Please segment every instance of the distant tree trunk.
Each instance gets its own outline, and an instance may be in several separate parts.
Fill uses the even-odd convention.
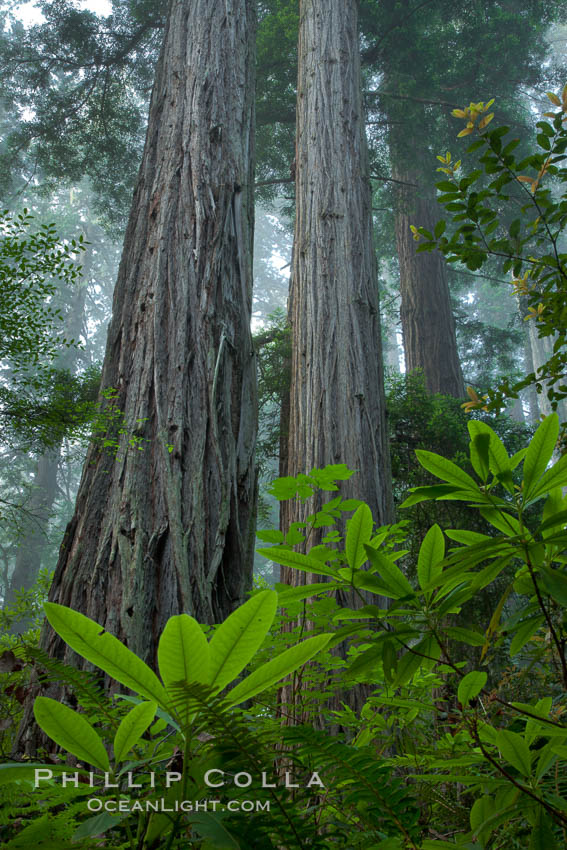
[[[539,337],[537,325],[533,319],[527,322],[533,367],[535,373],[552,357],[555,338],[554,336]],[[548,384],[544,382],[542,392],[537,393],[537,401],[540,413],[545,416],[550,415],[553,411],[551,403],[547,395],[548,388]],[[557,412],[561,420],[567,419],[567,402],[564,400],[560,400],[557,405]]]
[[[531,424],[537,423],[540,418],[540,414],[537,391],[534,385],[529,385],[524,391],[524,397],[526,398],[528,406],[528,417]],[[524,352],[525,374],[529,374],[535,371],[532,352],[529,330],[526,328],[524,338]]]
[[[377,276],[372,234],[371,195],[361,91],[356,0],[304,0],[300,5],[296,180],[296,218],[289,308],[292,348],[287,474],[292,476],[329,464],[345,464],[357,473],[341,487],[341,495],[366,500],[377,523],[388,523],[392,518],[390,463],[386,428]],[[282,517],[284,529],[293,521],[302,521],[322,504],[319,495],[302,503],[295,501],[284,503]],[[282,688],[283,713],[300,714],[302,697],[293,683]],[[294,586],[321,580],[318,576],[283,568],[282,580]],[[310,546],[321,542],[320,530],[309,536]],[[343,600],[356,606],[355,599]]]
[[[292,339],[291,382],[287,473],[293,476],[327,464],[344,463],[358,473],[340,489],[343,494],[367,500],[378,523],[390,521],[392,512],[390,466],[386,430],[377,278],[372,236],[371,196],[360,82],[357,3],[353,0],[332,0],[326,4],[304,0],[300,12],[297,128],[296,219],[289,310]],[[320,506],[317,498],[301,504],[286,503],[284,522],[301,521]],[[291,583],[304,584],[307,574],[283,569],[282,578]]]
[[[38,459],[29,498],[24,507],[25,511],[22,518],[21,537],[16,554],[15,566],[10,579],[10,583],[6,596],[6,603],[14,603],[17,591],[30,589],[36,579],[41,565],[43,552],[47,541],[48,527],[57,491],[57,475],[60,453],[60,445],[45,451]],[[12,629],[13,633],[20,633],[29,627],[29,622],[23,620],[13,624]]]
[[[172,0],[151,100],[147,137],[118,276],[101,385],[116,389],[115,406],[123,413],[127,434],[118,435],[119,449],[115,457],[92,444],[87,455],[74,514],[65,534],[50,597],[95,619],[153,665],[159,636],[169,616],[184,611],[207,623],[222,621],[241,601],[251,584],[257,491],[254,459],[256,432],[255,362],[250,331],[253,210],[253,140],[255,1],[248,1]],[[52,631],[45,627],[40,645],[54,656],[68,656]],[[128,446],[131,437],[140,441],[140,450]]]
[[[377,277],[372,235],[371,195],[361,90],[357,0],[303,0],[300,7],[296,180],[296,218],[289,312],[292,336],[292,354],[288,460],[288,474],[293,476],[327,464],[344,463],[358,472],[340,491],[367,501],[377,522],[389,522],[392,515],[390,465],[386,430]],[[301,521],[317,507],[317,501],[312,500],[290,507],[289,520]],[[301,584],[305,576],[293,570],[286,578]]]
[[[413,238],[410,225],[423,226],[432,231],[440,213],[435,201],[410,184],[417,184],[416,173],[395,167],[395,178],[404,182],[396,185],[395,226],[396,241],[400,272],[401,316],[406,368],[407,373],[419,368],[423,371],[426,387],[431,393],[441,393],[461,399],[465,392],[456,339],[455,322],[451,303],[444,258],[438,252],[426,253],[416,253],[418,245]]]

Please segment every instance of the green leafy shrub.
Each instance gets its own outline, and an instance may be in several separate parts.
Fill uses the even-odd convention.
[[[567,559],[567,499],[561,491],[567,484],[567,456],[549,467],[559,434],[559,420],[555,414],[544,420],[528,445],[510,457],[498,435],[485,422],[469,421],[471,474],[435,452],[417,450],[418,461],[439,483],[414,487],[402,508],[430,500],[455,500],[473,506],[492,528],[492,535],[463,529],[445,530],[434,524],[423,539],[417,559],[415,583],[411,583],[396,563],[405,551],[392,551],[388,541],[390,529],[375,530],[369,507],[361,504],[348,524],[344,544],[339,540],[331,552],[296,553],[285,543],[262,550],[273,561],[323,577],[327,581],[288,590],[290,595],[319,596],[331,589],[350,590],[361,597],[361,609],[341,608],[335,619],[343,624],[332,640],[356,639],[363,630],[364,642],[345,673],[352,683],[368,682],[376,688],[367,703],[358,740],[375,742],[394,772],[428,791],[431,828],[454,835],[458,847],[489,847],[492,840],[529,841],[531,847],[558,848],[567,826],[566,747],[567,728],[562,721],[567,687]],[[461,610],[500,577],[505,586],[484,626],[465,627],[458,622]],[[500,683],[491,675],[492,652],[504,648],[511,668]],[[519,700],[511,681],[524,678],[526,664],[530,667],[531,692]],[[364,602],[363,590],[391,600],[388,609]],[[426,841],[422,847],[455,847],[455,843]],[[513,476],[523,463],[521,483]],[[467,647],[467,661],[457,649]],[[544,504],[538,516],[533,507]],[[533,692],[536,682],[545,690]]]
[[[567,318],[567,255],[562,248],[562,238],[567,222],[567,169],[564,165],[567,147],[567,85],[560,96],[549,92],[548,97],[557,110],[545,114],[537,124],[538,131],[535,152],[518,160],[514,152],[520,143],[509,126],[493,126],[494,113],[488,112],[494,101],[474,103],[451,114],[466,123],[459,136],[477,135],[466,153],[481,150],[480,167],[467,174],[462,174],[461,160],[454,161],[450,153],[438,157],[445,179],[437,183],[438,199],[450,215],[452,232],[446,234],[447,224],[445,220],[437,222],[433,233],[422,227],[411,226],[415,239],[421,242],[418,251],[440,250],[450,263],[460,262],[473,272],[480,269],[489,257],[499,258],[503,274],[511,273],[514,293],[526,302],[526,320],[536,322],[539,337],[553,337],[553,352],[546,362],[535,372],[512,384],[505,380],[481,399],[473,393],[471,405],[499,410],[505,398],[517,398],[519,390],[534,384],[538,392],[545,392],[554,408],[567,396],[566,372],[567,356],[566,338]],[[502,215],[502,210],[511,211],[511,216]]]

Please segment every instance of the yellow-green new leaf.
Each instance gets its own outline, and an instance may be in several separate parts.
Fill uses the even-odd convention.
[[[110,771],[109,760],[102,740],[86,718],[65,705],[53,699],[46,697],[37,697],[34,703],[34,715],[38,724],[49,737],[65,750],[80,759],[106,772]]]
[[[116,732],[114,740],[114,750],[115,760],[117,763],[123,761],[131,750],[135,746],[151,724],[156,714],[157,706],[156,702],[142,702],[135,706],[122,720]]]
[[[209,677],[210,655],[209,646],[205,635],[199,623],[192,617],[186,614],[181,614],[170,617],[161,635],[158,646],[158,662],[160,674],[166,688],[173,682],[199,682],[206,683]]]
[[[135,691],[142,696],[167,708],[168,700],[167,693],[155,673],[137,656],[126,647],[114,636],[106,631],[96,622],[80,613],[62,605],[47,602],[44,606],[47,618],[52,627],[69,646],[84,658],[97,666],[121,684]]]
[[[235,705],[249,699],[269,687],[297,669],[312,658],[327,645],[333,636],[332,634],[323,634],[304,641],[290,648],[262,666],[246,678],[227,694],[228,704]]]
[[[371,539],[373,527],[373,520],[371,511],[368,505],[362,503],[347,524],[347,530],[345,544],[345,550],[349,566],[354,570],[359,569],[368,557],[365,550],[365,544],[369,544]]]
[[[273,621],[277,606],[277,592],[267,590],[255,595],[230,615],[219,627],[214,634],[209,645],[210,653],[209,684],[219,691],[235,678],[252,659],[263,642]]]

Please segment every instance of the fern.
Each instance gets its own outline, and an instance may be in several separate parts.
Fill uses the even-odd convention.
[[[113,706],[110,700],[106,695],[101,680],[100,673],[78,669],[51,657],[41,649],[30,647],[27,651],[28,658],[34,660],[43,668],[39,676],[41,683],[55,682],[66,687],[73,695],[89,716],[95,716],[97,720],[104,720],[107,733],[115,730],[124,711],[124,706]]]
[[[372,749],[352,747],[308,726],[302,727],[289,727],[282,730],[285,742],[299,749],[301,759],[310,761],[338,797],[335,801],[327,799],[327,804],[334,802],[335,810],[342,813],[352,812],[363,823],[380,832],[380,837],[403,837],[410,847],[415,848],[419,833],[418,824],[420,813],[417,801],[400,778],[393,776],[390,768],[377,758]]]
[[[212,736],[203,746],[202,751],[221,759],[221,767],[227,774],[246,771],[259,780],[263,771],[268,772],[281,743],[281,734],[268,724],[263,728],[256,717],[252,728],[243,712],[228,706],[222,697],[212,695],[206,686],[181,684],[170,688],[176,708],[190,703],[191,709],[198,712],[193,729],[194,734],[205,731]],[[313,792],[305,788],[293,789],[297,792],[293,797],[285,787],[267,788],[256,787],[242,788],[231,785],[217,791],[230,794],[231,799],[244,798],[270,802],[270,811],[245,813],[233,812],[223,821],[246,850],[273,850],[284,847],[288,850],[323,850],[334,845],[329,843],[330,835],[321,835],[314,807],[315,797]]]

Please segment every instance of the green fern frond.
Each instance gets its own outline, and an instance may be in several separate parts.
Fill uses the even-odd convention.
[[[309,761],[338,797],[335,807],[342,812],[355,811],[361,820],[376,827],[387,837],[404,837],[410,847],[416,847],[420,811],[416,800],[400,778],[393,776],[391,768],[378,759],[372,749],[352,747],[310,727],[292,727],[282,730],[285,742],[297,748],[303,760]]]

